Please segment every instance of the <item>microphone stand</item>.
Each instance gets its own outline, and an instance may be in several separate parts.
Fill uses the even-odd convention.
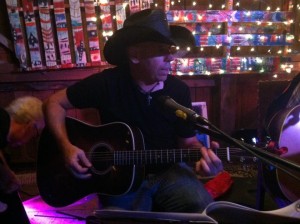
[[[158,101],[166,108],[174,112],[176,116],[184,120],[188,120],[194,124],[197,129],[203,132],[229,142],[249,152],[254,155],[258,158],[272,165],[290,175],[300,181],[300,174],[299,178],[290,171],[300,171],[300,166],[297,164],[279,157],[279,156],[261,149],[249,144],[247,144],[228,135],[216,127],[212,124],[205,118],[199,115],[194,111],[189,108],[183,106],[179,104],[170,97],[168,96],[159,96]],[[211,129],[209,129],[200,125],[208,126]]]
[[[203,133],[205,133],[219,139],[226,141],[235,145],[249,152],[255,156],[263,161],[272,165],[290,175],[300,181],[300,177],[299,177],[294,174],[290,172],[293,171],[300,171],[300,166],[297,164],[282,158],[274,154],[251,145],[237,139],[233,138],[213,125],[208,120],[201,116],[195,113],[193,119],[191,119],[194,123],[196,129]],[[207,128],[201,125],[204,125],[210,128]]]

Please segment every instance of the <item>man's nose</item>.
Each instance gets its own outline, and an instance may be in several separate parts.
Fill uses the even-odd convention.
[[[173,61],[175,59],[174,54],[170,53],[166,55],[165,58],[166,61]]]

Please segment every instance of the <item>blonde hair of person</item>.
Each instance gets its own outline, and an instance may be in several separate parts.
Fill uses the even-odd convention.
[[[39,99],[35,97],[31,96],[26,96],[15,99],[11,102],[5,109],[10,115],[12,119],[13,119],[18,123],[23,124],[31,122],[36,122],[37,126],[39,123],[43,124],[44,117],[43,116],[42,105],[42,101]],[[43,127],[38,127],[41,128]]]

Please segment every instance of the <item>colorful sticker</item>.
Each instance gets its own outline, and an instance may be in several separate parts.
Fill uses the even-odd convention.
[[[84,3],[85,9],[86,21],[87,27],[86,25],[88,39],[90,56],[92,65],[96,65],[100,64],[101,60],[98,34],[97,23],[97,18],[94,5],[94,1],[92,0],[85,0]]]
[[[54,12],[55,22],[57,33],[58,47],[60,55],[60,59],[61,67],[64,68],[73,67],[72,59],[71,54],[70,44],[68,30],[67,21],[65,11],[64,0],[53,0]]]
[[[6,0],[6,1],[8,16],[11,28],[12,36],[13,36],[14,46],[16,57],[19,61],[21,69],[25,69],[25,71],[28,67],[28,63],[29,57],[27,54],[25,46],[25,39],[24,39],[22,27],[19,12],[17,1],[18,0]]]
[[[35,17],[33,7],[33,1],[31,0],[22,0],[25,23],[26,28],[27,40],[30,53],[31,64],[31,68],[34,69],[42,69],[43,67],[42,59],[41,55],[40,42],[37,29]]]
[[[83,30],[81,13],[80,6],[80,1],[78,0],[69,0],[70,8],[70,13],[72,28],[74,46],[76,65],[78,67],[82,67],[87,66],[87,61],[85,45],[84,34]]]
[[[40,22],[41,26],[42,38],[44,47],[45,61],[47,67],[50,68],[55,68],[57,65],[57,61],[55,45],[54,38],[53,29],[51,20],[50,9],[48,0],[39,0],[38,2],[39,10]]]

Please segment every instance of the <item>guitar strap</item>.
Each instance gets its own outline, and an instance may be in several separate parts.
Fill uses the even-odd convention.
[[[288,102],[286,106],[286,108],[289,108],[299,105],[300,101],[300,85],[296,85],[289,100],[288,101]]]

